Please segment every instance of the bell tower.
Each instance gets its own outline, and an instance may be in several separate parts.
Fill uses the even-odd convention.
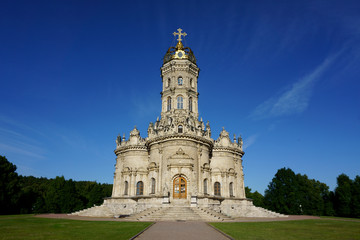
[[[199,116],[198,111],[198,102],[197,81],[199,73],[199,69],[196,64],[196,60],[192,50],[188,47],[184,47],[181,39],[187,35],[180,27],[178,31],[173,33],[174,36],[178,36],[176,46],[169,48],[164,57],[163,64],[161,68],[161,74],[163,85],[161,94],[162,98],[162,107],[161,116],[162,118],[174,115],[190,115],[197,120]]]

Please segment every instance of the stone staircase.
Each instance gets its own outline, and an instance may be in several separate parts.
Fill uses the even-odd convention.
[[[195,207],[197,208],[192,208],[194,212],[195,212],[199,215],[204,217],[205,218],[203,219],[208,218],[208,221],[229,221],[233,220],[231,217],[226,215],[222,213],[220,213],[209,208],[203,207]]]
[[[226,220],[227,221],[231,220],[231,218],[222,214],[206,208],[193,207],[177,206],[168,206],[170,207],[151,208],[139,213],[130,216],[125,218],[125,220],[134,221],[222,221]]]
[[[131,221],[147,221],[142,219],[144,219],[151,215],[155,214],[156,212],[161,211],[162,208],[160,207],[158,208],[149,208],[141,212],[134,214],[131,215],[123,219],[125,219]]]
[[[113,217],[114,215],[112,211],[105,205],[101,205],[99,206],[95,206],[85,209],[69,214],[70,215],[87,216],[104,217]]]

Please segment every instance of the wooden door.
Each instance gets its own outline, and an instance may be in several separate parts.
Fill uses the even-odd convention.
[[[175,198],[182,199],[182,198],[186,199],[187,195],[187,183],[185,178],[183,177],[178,177],[174,179],[173,184],[173,198]]]

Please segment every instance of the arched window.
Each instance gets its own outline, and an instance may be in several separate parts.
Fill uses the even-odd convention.
[[[207,179],[204,179],[203,188],[204,186],[204,194],[207,195]]]
[[[151,178],[151,194],[155,194],[155,183],[156,183],[154,178]]]
[[[167,83],[167,87],[171,87],[170,86],[171,81],[169,77]]]
[[[182,96],[178,96],[177,99],[177,109],[183,109],[183,100]]]
[[[183,133],[183,127],[184,126],[180,125],[178,127],[178,133]]]
[[[168,97],[167,100],[167,111],[170,111],[171,109],[171,97]]]
[[[137,182],[136,195],[143,195],[143,183],[144,182],[141,181]]]
[[[231,197],[235,196],[233,194],[233,183],[232,181],[229,185],[229,191],[230,197]]]
[[[220,185],[220,183],[219,182],[215,182],[214,185],[214,195],[219,196],[221,196]]]
[[[124,195],[128,195],[128,181],[125,181],[124,188]]]
[[[193,79],[191,77],[190,82],[190,87],[194,88],[193,87]]]
[[[183,85],[183,78],[182,77],[178,77],[178,85]]]
[[[192,111],[192,97],[190,97],[189,100],[189,111],[193,112]]]

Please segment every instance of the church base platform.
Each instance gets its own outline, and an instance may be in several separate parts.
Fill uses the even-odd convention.
[[[242,198],[225,198],[213,196],[194,196],[188,199],[170,199],[166,196],[154,196],[152,197],[142,196],[136,197],[115,197],[105,199],[103,204],[99,206],[96,206],[70,214],[73,215],[95,217],[129,217],[129,220],[145,220],[156,221],[156,214],[162,213],[161,218],[166,220],[166,214],[176,211],[172,209],[178,209],[180,213],[189,211],[196,214],[191,215],[189,212],[187,217],[177,213],[168,214],[168,218],[172,220],[187,218],[195,221],[197,216],[200,220],[206,220],[211,221],[216,214],[218,219],[225,219],[229,220],[233,218],[244,217],[256,217],[267,218],[288,217],[285,215],[273,212],[266,209],[254,206],[251,199]]]

